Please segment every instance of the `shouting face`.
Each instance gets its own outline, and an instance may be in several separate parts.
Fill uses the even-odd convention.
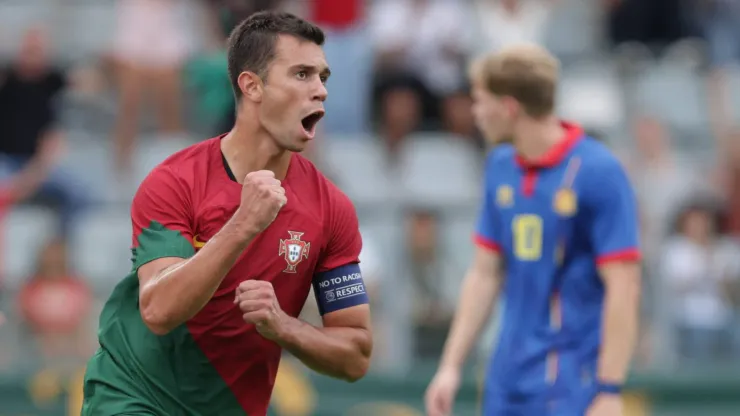
[[[260,124],[276,141],[279,148],[296,152],[303,151],[307,143],[314,138],[317,125],[325,112],[323,104],[327,97],[326,81],[330,73],[322,48],[317,44],[288,35],[279,35],[276,44],[274,57],[270,63],[259,91],[259,113]]]

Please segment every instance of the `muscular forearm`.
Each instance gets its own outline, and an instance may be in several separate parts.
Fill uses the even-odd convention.
[[[459,301],[459,305],[445,347],[440,366],[458,369],[462,366],[468,355],[482,328],[490,316],[493,304],[498,294],[499,286],[499,278],[472,270],[467,275],[464,280]]]
[[[161,271],[153,278],[147,281],[141,289],[140,303],[144,320],[155,333],[164,334],[191,318],[200,311],[210,299],[238,258],[251,241],[254,234],[242,231],[239,222],[233,218],[191,258],[173,264]]]
[[[277,342],[285,349],[289,351],[311,369],[320,373],[349,381],[355,381],[363,377],[369,366],[372,347],[372,337],[368,329],[343,327],[317,328],[298,319],[285,316],[284,330]]]
[[[607,288],[604,305],[603,316],[603,331],[598,370],[598,377],[601,382],[623,383],[626,379],[637,336],[639,323],[639,284],[633,284],[629,282],[625,282],[617,287]]]

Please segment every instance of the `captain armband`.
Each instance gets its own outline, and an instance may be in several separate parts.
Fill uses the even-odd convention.
[[[315,275],[313,281],[314,291],[319,309],[321,315],[343,309],[363,304],[369,303],[369,299],[366,291],[359,265],[356,263],[352,263]]]

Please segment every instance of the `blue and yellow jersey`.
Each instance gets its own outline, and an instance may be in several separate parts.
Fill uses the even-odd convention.
[[[639,259],[638,218],[635,198],[623,166],[604,145],[585,135],[581,127],[563,122],[567,137],[537,161],[529,161],[517,156],[512,145],[502,145],[488,156],[485,174],[485,192],[475,238],[479,246],[499,252],[506,267],[503,291],[504,315],[497,350],[489,367],[485,387],[485,414],[518,408],[537,413],[531,406],[552,406],[559,402],[573,403],[573,395],[590,401],[587,392],[594,388],[600,339],[604,287],[598,275],[598,266],[611,261]]]

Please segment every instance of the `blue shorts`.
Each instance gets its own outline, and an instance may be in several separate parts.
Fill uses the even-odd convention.
[[[510,397],[493,396],[489,397],[484,397],[483,402],[482,416],[584,416],[595,395],[595,391],[591,390],[580,389],[569,396],[555,397],[551,399],[521,400],[514,400]]]

